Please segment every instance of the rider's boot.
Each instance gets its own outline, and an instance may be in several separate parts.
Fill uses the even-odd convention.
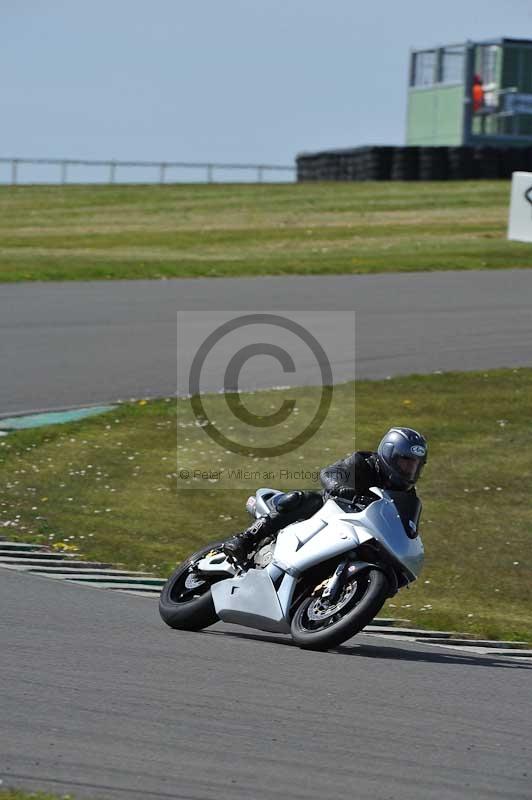
[[[278,528],[271,516],[262,516],[255,521],[252,525],[242,532],[230,538],[224,543],[223,548],[225,553],[232,556],[239,562],[244,562],[261,539],[273,534],[277,532]]]

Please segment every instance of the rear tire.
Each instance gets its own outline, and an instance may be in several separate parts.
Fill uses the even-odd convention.
[[[202,549],[180,564],[169,577],[161,592],[159,603],[159,612],[162,619],[170,628],[184,630],[197,631],[207,627],[218,621],[218,617],[215,610],[210,587],[213,582],[208,580],[188,591],[185,585],[191,564],[199,560],[212,550],[220,548],[222,543],[218,542]]]
[[[294,614],[291,624],[291,632],[294,642],[303,649],[326,650],[336,647],[359,632],[372,621],[383,605],[389,593],[389,581],[383,572],[377,569],[371,569],[356,578],[357,588],[349,602],[335,615],[328,620],[325,615],[322,624],[313,621],[311,617],[316,598],[310,593],[300,604]]]

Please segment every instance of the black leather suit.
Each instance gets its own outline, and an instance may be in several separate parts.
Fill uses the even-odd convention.
[[[376,486],[384,488],[385,479],[381,472],[377,453],[370,451],[356,451],[346,458],[342,459],[320,471],[320,479],[325,491],[331,494],[338,494],[348,496],[353,494],[362,495],[367,494],[371,486]],[[343,488],[350,489],[352,493],[339,491]]]
[[[376,452],[358,451],[321,470],[320,479],[323,488],[323,492],[295,491],[280,495],[276,502],[276,511],[258,520],[248,529],[251,533],[255,527],[263,533],[268,535],[277,533],[280,529],[296,521],[309,518],[323,505],[325,495],[334,495],[350,499],[355,495],[367,494],[371,486],[379,486],[384,488],[386,482],[380,468]]]

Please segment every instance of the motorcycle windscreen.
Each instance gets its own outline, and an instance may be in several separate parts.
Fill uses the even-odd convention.
[[[409,538],[415,538],[418,534],[419,521],[421,516],[422,506],[418,497],[411,492],[387,490],[387,495],[392,499],[400,517],[406,533]]]
[[[424,548],[420,537],[410,538],[407,534],[399,510],[394,502],[390,492],[383,491],[384,499],[374,502],[367,507],[361,516],[361,524],[372,533],[375,538],[404,566],[412,580],[418,576],[422,568],[424,557]]]

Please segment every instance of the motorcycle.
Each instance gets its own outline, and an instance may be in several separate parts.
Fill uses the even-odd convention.
[[[350,501],[334,497],[326,497],[323,505],[311,518],[288,525],[273,538],[262,539],[244,566],[223,552],[223,541],[209,545],[193,555],[177,567],[162,589],[159,605],[160,614],[165,623],[175,629],[198,631],[220,621],[277,633],[290,634],[296,644],[305,649],[325,650],[338,646],[359,632],[374,619],[386,600],[417,579],[423,566],[424,550],[418,529],[421,507],[419,499],[411,493],[372,487],[369,495]],[[273,489],[261,488],[247,501],[246,508],[253,517],[257,518],[273,510],[276,496],[283,493]]]

